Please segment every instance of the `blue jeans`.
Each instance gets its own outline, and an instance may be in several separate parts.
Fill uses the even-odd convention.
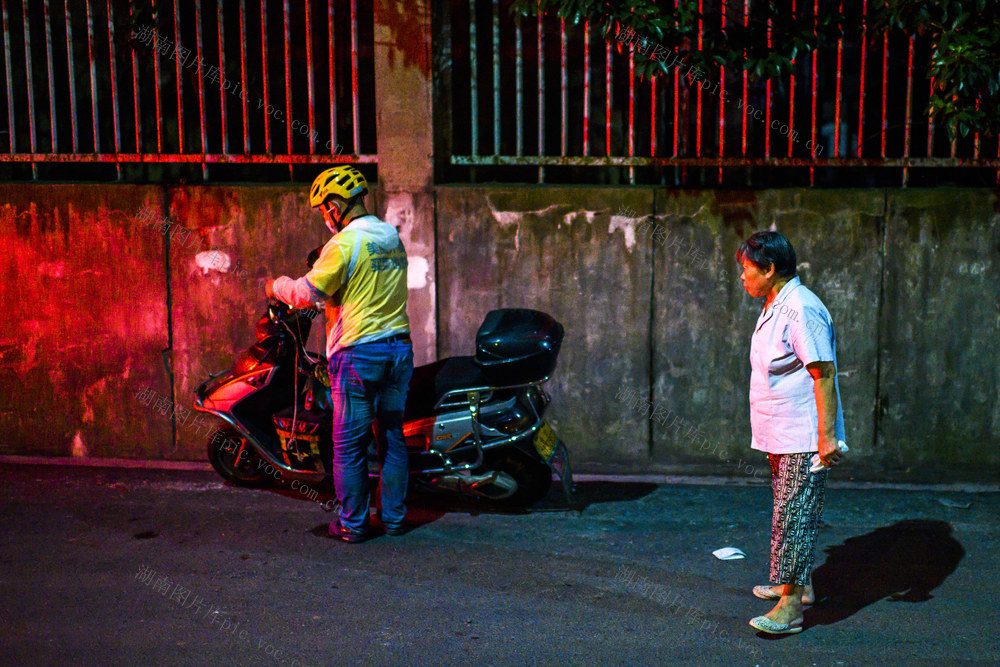
[[[372,425],[375,418],[386,438],[386,452],[381,468],[381,520],[388,528],[401,526],[405,515],[404,500],[407,488],[409,465],[403,432],[404,407],[413,365],[412,344],[403,341],[385,342],[376,341],[345,348],[335,353],[329,361],[333,415],[333,470],[337,496],[341,504],[340,519],[342,527],[355,532],[367,531],[369,519],[368,467],[366,457],[367,448],[372,438]]]

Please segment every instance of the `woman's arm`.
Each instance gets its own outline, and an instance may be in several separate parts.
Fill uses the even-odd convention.
[[[806,368],[814,380],[814,393],[817,407],[818,421],[818,454],[828,467],[837,464],[844,455],[837,449],[836,420],[838,405],[835,382],[836,370],[834,362],[830,361],[821,361],[808,364]]]

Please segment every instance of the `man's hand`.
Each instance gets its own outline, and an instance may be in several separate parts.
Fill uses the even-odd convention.
[[[265,284],[265,293],[268,298],[273,298],[274,296],[273,289],[274,279],[268,279]]]

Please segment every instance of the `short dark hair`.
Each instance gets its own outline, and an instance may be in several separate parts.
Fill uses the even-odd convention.
[[[753,234],[738,247],[736,254],[736,260],[741,263],[744,258],[762,272],[767,272],[772,265],[779,276],[786,278],[790,278],[796,275],[796,257],[795,252],[789,240],[783,235],[776,231],[761,231]]]

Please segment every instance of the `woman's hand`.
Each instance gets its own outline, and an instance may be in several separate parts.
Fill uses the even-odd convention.
[[[806,368],[814,380],[814,392],[817,408],[819,427],[818,452],[820,458],[826,466],[831,467],[839,463],[843,456],[837,446],[837,439],[835,431],[836,417],[838,407],[835,380],[836,371],[835,364],[831,361],[809,363]]]
[[[818,444],[818,450],[819,456],[824,465],[828,467],[832,467],[838,464],[842,459],[844,455],[838,448],[836,437],[829,437],[821,435]]]

